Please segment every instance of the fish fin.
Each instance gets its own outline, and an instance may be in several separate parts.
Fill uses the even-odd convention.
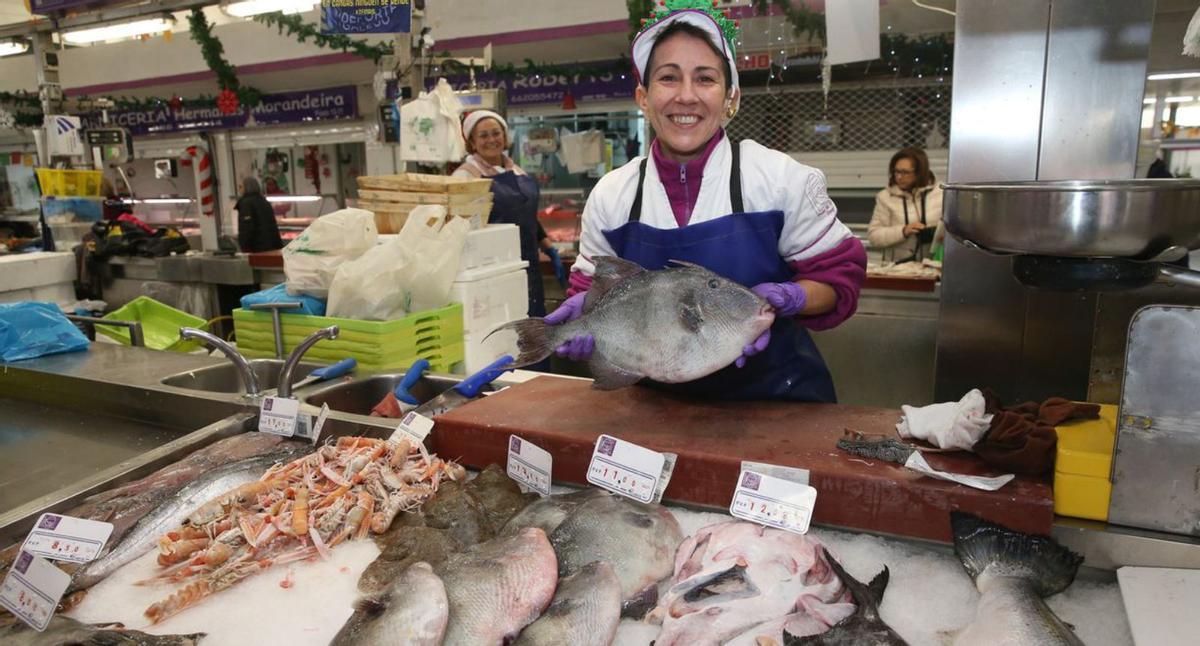
[[[614,286],[623,281],[646,271],[643,267],[633,262],[612,256],[597,256],[592,259],[595,267],[591,285],[588,289],[582,312],[586,314],[594,308],[605,295],[611,291]]]
[[[699,306],[696,300],[694,292],[689,292],[681,298],[679,306],[679,319],[682,326],[689,331],[693,333],[699,332],[704,320]]]
[[[657,585],[650,585],[635,596],[622,602],[621,617],[637,620],[641,620],[647,613],[657,605],[658,601],[658,592]]]
[[[825,559],[838,577],[850,592],[857,607],[856,614],[863,615],[873,620],[878,618],[878,607],[881,602],[883,590],[887,586],[888,572],[886,566],[883,571],[874,578],[869,585],[865,585],[848,573],[826,548],[822,547]],[[879,587],[877,594],[875,586]]]
[[[1083,557],[1064,547],[1049,537],[1024,534],[985,520],[972,514],[956,511],[950,513],[955,552],[973,581],[991,565],[1003,567],[1010,576],[1016,576],[1028,580],[1040,596],[1047,597],[1066,589],[1073,581]]]
[[[600,390],[613,390],[629,386],[641,380],[643,376],[623,369],[610,363],[597,353],[588,364],[594,379],[593,387]]]
[[[692,262],[674,259],[669,259],[668,263],[679,267],[686,268],[701,269],[705,271],[711,271],[701,265]]]
[[[547,325],[542,318],[527,318],[504,324],[494,329],[484,337],[484,341],[497,332],[504,330],[514,330],[518,336],[517,341],[519,352],[511,367],[520,367],[534,364],[550,356],[554,348],[553,326]]]
[[[354,610],[364,613],[372,617],[378,616],[384,612],[388,606],[386,594],[373,594],[359,597],[354,603]]]

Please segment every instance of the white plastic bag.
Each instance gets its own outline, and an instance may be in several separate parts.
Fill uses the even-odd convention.
[[[460,132],[460,115],[464,106],[445,79],[440,79],[432,91],[422,93],[415,99],[401,106],[400,111],[401,160],[437,163],[461,160],[465,154],[465,143]]]
[[[336,271],[342,263],[359,257],[366,251],[375,246],[378,236],[373,213],[360,209],[349,208],[333,212],[317,219],[299,236],[287,245],[283,251],[284,268],[288,294],[305,294],[322,299],[327,298]]]
[[[356,259],[345,263],[338,267],[330,287],[327,308],[327,316],[368,320],[391,320],[401,318],[409,311],[409,290],[405,288],[404,281],[405,274],[413,269],[410,255],[400,237],[396,236],[370,249]]]
[[[443,307],[447,304],[451,287],[458,270],[462,251],[470,228],[468,219],[461,217],[452,217],[447,221],[445,207],[433,205],[417,206],[411,213],[398,237],[412,256],[413,262],[412,271],[406,273],[404,281],[411,293],[410,311],[421,311]]]

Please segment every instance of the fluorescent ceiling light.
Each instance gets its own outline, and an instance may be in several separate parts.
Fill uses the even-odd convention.
[[[1178,79],[1195,78],[1200,77],[1200,71],[1194,71],[1192,72],[1158,73],[1149,75],[1147,79],[1152,81],[1159,80],[1167,80]]]
[[[8,41],[4,42],[0,42],[0,57],[18,54],[25,52],[29,48],[28,44],[22,41]]]
[[[142,35],[155,34],[170,30],[173,25],[173,19],[155,18],[85,29],[64,33],[62,37],[64,41],[77,45],[118,40]]]
[[[317,195],[301,195],[297,196],[279,195],[267,196],[268,202],[288,203],[299,202],[313,202],[322,200],[324,197]]]
[[[147,199],[138,200],[138,202],[146,204],[188,204],[194,201],[189,198],[145,198]]]
[[[1195,97],[1191,96],[1175,96],[1171,97],[1164,97],[1164,103],[1186,103],[1195,100]],[[1157,100],[1154,98],[1144,98],[1144,104],[1154,104]]]
[[[311,11],[316,5],[318,0],[243,0],[241,1],[231,2],[223,7],[223,11],[229,15],[242,18],[270,12],[297,13]]]

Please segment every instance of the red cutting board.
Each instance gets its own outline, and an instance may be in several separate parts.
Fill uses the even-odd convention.
[[[586,484],[585,473],[598,435],[609,434],[657,451],[677,453],[678,459],[664,498],[670,501],[728,509],[742,459],[810,470],[810,482],[818,491],[814,523],[950,542],[949,512],[956,509],[972,512],[1020,531],[1049,535],[1054,517],[1052,489],[1047,482],[1020,476],[996,492],[985,492],[952,483],[921,477],[896,464],[852,456],[834,447],[846,428],[867,433],[893,433],[899,410],[828,404],[718,402],[687,399],[638,386],[608,392],[592,389],[590,381],[548,377],[536,378],[439,416],[432,436],[435,450],[442,457],[480,468],[492,463],[506,464],[508,435],[515,434],[551,452],[555,481]],[[958,452],[926,456],[935,469],[978,475],[999,475],[970,454]]]

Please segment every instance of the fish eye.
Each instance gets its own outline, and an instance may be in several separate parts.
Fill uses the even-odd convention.
[[[708,286],[713,289],[714,289],[718,288],[720,283],[717,279],[710,279],[708,282]]]

